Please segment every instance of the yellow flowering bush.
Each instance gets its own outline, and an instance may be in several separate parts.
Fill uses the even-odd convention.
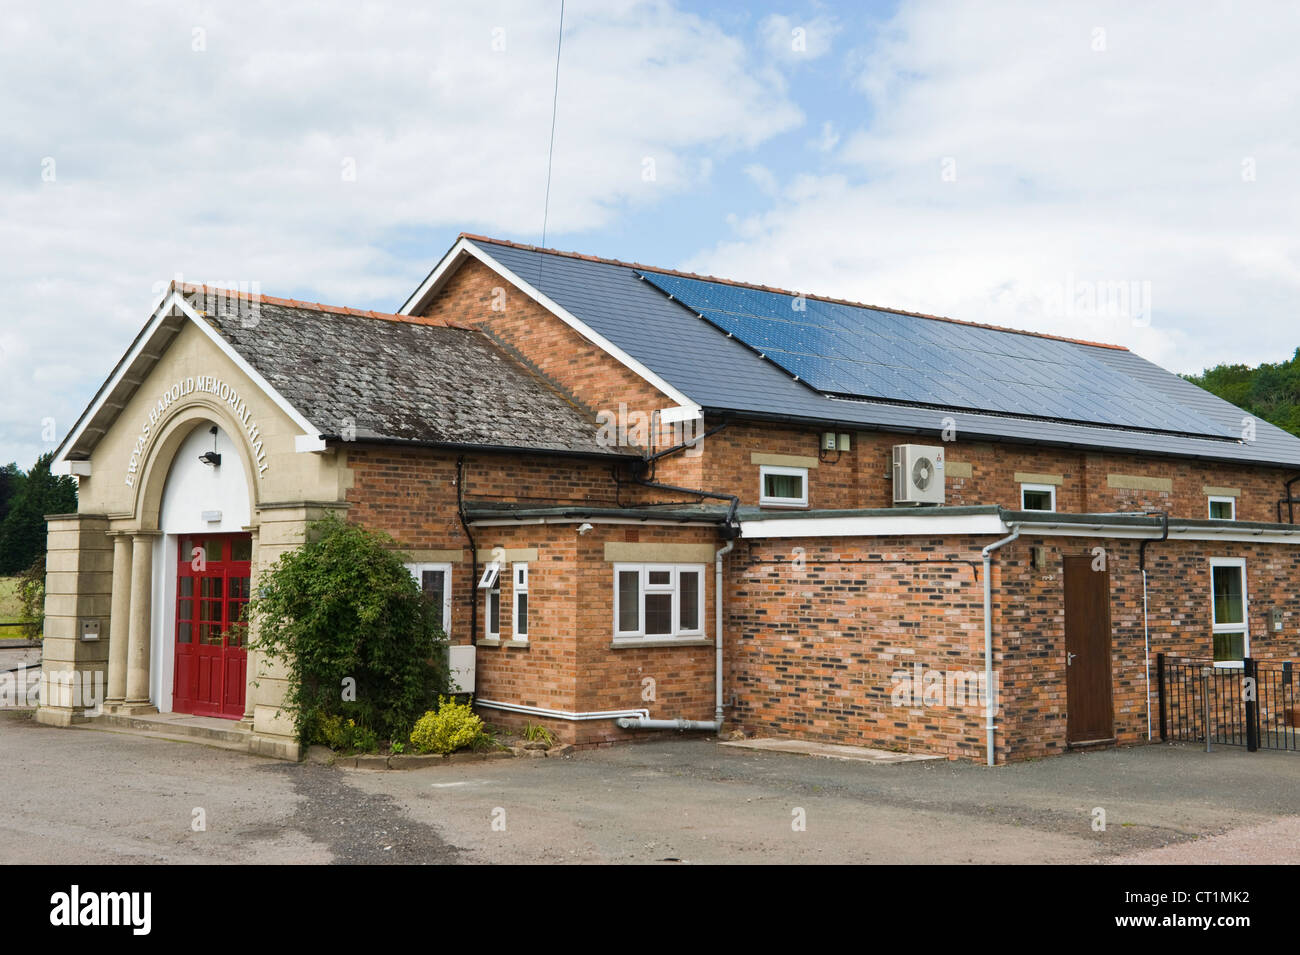
[[[460,704],[440,696],[438,710],[429,710],[416,723],[409,740],[418,753],[433,753],[446,754],[484,741],[487,737],[481,719],[474,714],[470,703]]]

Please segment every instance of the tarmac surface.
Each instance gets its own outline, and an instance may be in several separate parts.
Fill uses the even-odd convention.
[[[1157,745],[1064,756],[996,768],[944,760],[887,764],[742,749],[666,733],[663,740],[549,758],[454,762],[422,769],[382,772],[288,763],[187,743],[38,725],[21,713],[0,711],[0,863],[580,863],[925,863],[1300,862],[1300,754]]]

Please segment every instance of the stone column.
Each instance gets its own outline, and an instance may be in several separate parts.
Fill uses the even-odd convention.
[[[125,701],[127,684],[129,627],[131,604],[132,537],[128,533],[120,532],[113,535],[113,560],[109,644],[107,703],[120,704]]]
[[[144,532],[132,535],[133,548],[131,566],[130,604],[127,665],[126,707],[133,712],[142,712],[150,707],[149,696],[152,590],[152,557],[154,533]]]
[[[241,722],[251,729],[254,722],[254,709],[253,690],[256,679],[258,654],[254,651],[246,650],[246,697],[245,710]],[[254,598],[258,593],[259,565],[259,536],[257,526],[244,528],[251,536],[250,593]],[[250,643],[253,639],[254,631],[251,622],[246,638]]]

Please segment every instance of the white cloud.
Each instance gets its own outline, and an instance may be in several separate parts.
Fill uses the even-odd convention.
[[[778,190],[777,178],[771,170],[760,164],[747,164],[742,171],[757,187],[764,196],[774,196]]]
[[[837,153],[839,174],[799,177],[768,212],[738,219],[736,236],[684,263],[689,268],[925,312],[1122,343],[1176,371],[1196,370],[1218,361],[1283,360],[1300,344],[1293,315],[1300,286],[1300,195],[1293,176],[1300,160],[1300,73],[1294,69],[1293,37],[1300,31],[1300,8],[1271,4],[1264,13],[1231,6],[1090,4],[1085,10],[1028,2],[996,8],[954,2],[905,5],[872,46],[854,51],[863,68],[855,82],[871,109],[871,122],[846,135]],[[1062,294],[1135,282],[1150,292],[1150,322],[1051,307]],[[1254,161],[1255,181],[1243,181],[1246,159]],[[1104,51],[1093,50],[1098,26],[1105,30]]]
[[[818,59],[830,51],[833,38],[839,31],[839,26],[832,17],[822,14],[809,17],[801,17],[782,14],[770,14],[759,23],[759,31],[765,48],[770,55],[787,64]]]
[[[833,122],[828,120],[822,123],[818,139],[813,142],[814,147],[822,152],[831,152],[840,142],[841,137]]]
[[[304,294],[343,304],[399,303],[444,249],[398,252],[410,234],[468,229],[526,238],[541,230],[559,5],[548,3],[419,4],[328,2],[162,5],[145,2],[91,5],[52,1],[8,12],[0,41],[0,84],[11,93],[0,137],[0,273],[8,293],[0,339],[0,459],[28,465],[39,449],[40,419],[55,415],[61,437],[145,319],[153,283],[181,271],[190,279],[256,281],[267,294]],[[549,225],[551,235],[602,226],[630,209],[708,184],[714,160],[751,147],[802,122],[777,72],[754,63],[742,40],[666,2],[623,0],[567,5]],[[54,157],[55,181],[41,181],[43,157]],[[203,51],[195,51],[195,28],[203,29]],[[355,181],[344,180],[345,163],[355,165]]]

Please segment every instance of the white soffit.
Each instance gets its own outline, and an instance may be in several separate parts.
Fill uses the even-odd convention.
[[[896,515],[873,515],[857,517],[818,517],[745,520],[741,522],[741,537],[748,539],[818,537],[891,536],[1003,535],[1009,531],[997,514],[953,515],[924,516],[915,512]]]

